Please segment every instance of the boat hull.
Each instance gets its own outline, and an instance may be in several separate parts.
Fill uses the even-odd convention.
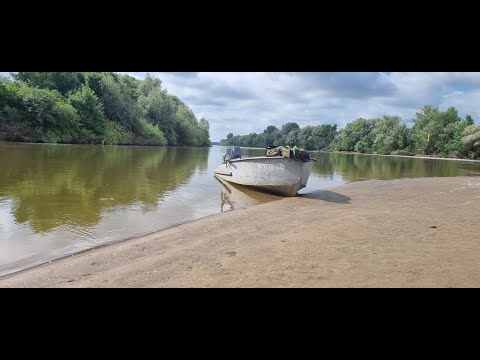
[[[233,183],[252,187],[259,190],[283,196],[295,196],[299,190],[305,187],[309,177],[313,162],[304,162],[294,159],[279,156],[277,157],[256,157],[230,160],[221,165],[215,170],[214,175],[223,180]]]

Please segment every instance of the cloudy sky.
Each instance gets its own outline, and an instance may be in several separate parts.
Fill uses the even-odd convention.
[[[228,133],[243,135],[253,132],[260,133],[269,125],[274,125],[280,128],[285,122],[296,122],[302,127],[308,125],[335,124],[340,128],[359,117],[370,118],[381,116],[385,114],[403,116],[402,121],[408,124],[419,109],[427,103],[444,110],[450,106],[455,106],[462,117],[470,113],[478,126],[480,122],[480,73],[368,73],[364,72],[356,73],[253,73],[243,72],[233,73],[211,72],[185,73],[168,73],[150,72],[150,75],[160,78],[163,86],[170,93],[178,96],[193,110],[198,119],[204,117],[209,121],[211,140],[216,141],[225,138]],[[138,72],[127,73],[137,78],[143,78],[146,73]]]
[[[287,122],[296,122],[302,127],[308,125],[337,124],[339,129],[359,117],[370,118],[386,115],[405,116],[401,119],[409,125],[415,112],[427,103],[444,110],[450,106],[455,106],[462,117],[469,113],[480,126],[480,73],[413,73],[399,72],[370,73],[364,72],[354,73],[342,72],[310,73],[304,72],[298,73],[200,72],[194,73],[150,72],[150,74],[162,80],[162,85],[171,94],[177,95],[192,109],[198,119],[204,117],[209,121],[211,140],[218,141],[231,132],[236,135],[244,135],[253,132],[260,133],[269,125],[280,127]],[[126,72],[132,76],[141,79],[145,76],[146,72]]]

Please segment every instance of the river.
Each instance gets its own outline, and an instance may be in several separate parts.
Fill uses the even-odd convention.
[[[246,190],[227,189],[213,177],[213,171],[222,162],[222,157],[229,148],[221,146],[204,148],[75,145],[0,143],[0,276],[104,244],[116,242],[219,213],[279,199],[275,196]],[[307,185],[300,194],[331,188],[350,182],[374,179],[387,180],[401,178],[444,176],[480,176],[480,163],[476,162],[334,153],[319,153]],[[264,149],[242,148],[242,157],[264,155]]]

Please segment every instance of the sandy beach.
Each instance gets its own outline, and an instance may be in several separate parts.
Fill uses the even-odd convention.
[[[227,212],[174,227],[145,236],[90,250],[0,278],[1,287],[238,287],[480,287],[480,177],[456,177],[452,178],[427,178],[356,182],[339,187]]]

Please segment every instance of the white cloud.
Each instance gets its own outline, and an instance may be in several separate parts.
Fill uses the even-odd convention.
[[[405,123],[411,120],[416,112],[427,103],[442,109],[453,106],[460,110],[460,114],[469,113],[475,118],[479,118],[479,113],[475,106],[480,93],[480,73],[242,73],[210,73],[201,72],[197,73],[150,73],[162,80],[164,86],[169,92],[178,96],[190,106],[198,118],[204,117],[210,122],[211,138],[215,142],[225,137],[230,132],[243,135],[252,132],[262,132],[269,124],[279,127],[290,120],[296,122],[301,126],[327,124],[337,124],[340,128],[359,117],[373,118],[387,114],[402,116],[410,114],[404,118]]]
[[[480,102],[480,87],[467,92],[459,91],[455,91],[448,95],[444,97],[439,105],[440,109],[444,110],[451,106],[453,106],[458,110],[461,117],[465,117],[467,115],[471,115],[478,125],[480,122],[480,109],[478,105]]]

